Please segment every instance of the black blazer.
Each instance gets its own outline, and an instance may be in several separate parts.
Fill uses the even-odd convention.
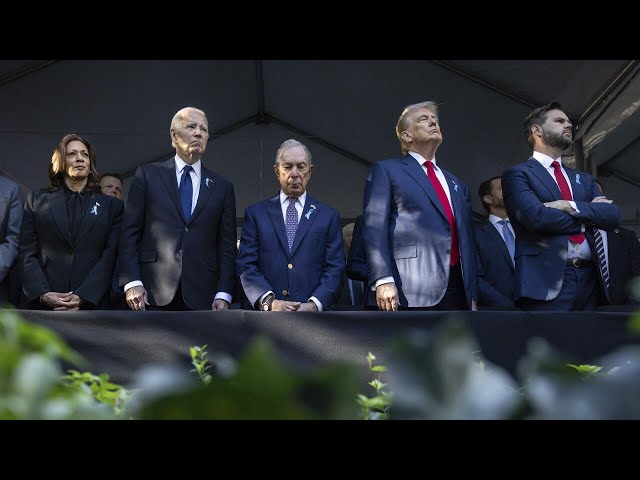
[[[23,290],[26,302],[35,307],[39,306],[39,297],[46,292],[66,292],[71,291],[98,308],[108,308],[109,303],[110,283],[114,269],[123,210],[123,201],[100,193],[92,193],[87,211],[82,220],[76,242],[72,242],[69,235],[64,190],[61,188],[54,192],[39,191],[30,193],[25,204],[19,246],[19,257],[23,267]]]
[[[356,219],[352,236],[352,240],[347,260],[346,269],[347,277],[353,280],[358,280],[363,282],[365,291],[363,297],[363,301],[364,305],[373,306],[377,305],[374,291],[369,287],[369,271],[367,263],[364,238],[363,235],[364,219],[363,215],[359,215]],[[349,286],[345,285],[347,296],[350,299],[348,287]]]
[[[633,301],[630,295],[630,283],[633,278],[640,277],[640,243],[637,236],[634,231],[620,227],[614,230],[607,232],[610,282],[609,294],[610,304],[615,305],[631,304]]]
[[[237,254],[236,212],[234,187],[231,183],[202,165],[200,189],[197,204],[188,222],[183,218],[175,170],[175,159],[139,166],[129,190],[124,217],[119,254],[121,287],[134,280],[142,280],[151,305],[164,306],[172,301],[180,281],[185,304],[192,310],[210,310],[216,293],[223,292],[233,295],[236,275],[235,265]]]
[[[507,247],[501,235],[488,219],[482,225],[474,227],[475,239],[478,255],[478,279],[480,294],[478,306],[504,307],[514,307],[515,294],[514,287],[515,282],[514,267]]]

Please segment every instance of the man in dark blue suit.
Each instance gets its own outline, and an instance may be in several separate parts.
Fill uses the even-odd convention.
[[[400,308],[412,308],[442,310],[475,309],[478,289],[476,255],[472,227],[472,214],[469,190],[462,181],[436,164],[435,153],[442,141],[437,105],[433,102],[421,102],[405,108],[397,121],[396,131],[404,157],[375,162],[368,175],[364,197],[364,240],[369,269],[369,289],[375,289],[377,306],[382,310],[394,311]]]
[[[553,102],[531,112],[524,122],[524,134],[534,153],[529,160],[508,169],[503,173],[502,180],[505,204],[516,235],[515,268],[515,291],[517,303],[528,310],[593,310],[598,306],[598,256],[595,248],[594,229],[612,230],[620,224],[620,210],[603,196],[592,175],[563,166],[561,153],[572,144],[572,124],[559,103]]]
[[[232,183],[203,166],[201,158],[205,151],[209,135],[207,118],[204,112],[191,106],[178,111],[171,122],[170,133],[172,143],[177,153],[171,160],[139,166],[128,193],[119,252],[120,284],[124,286],[127,303],[132,310],[145,310],[145,304],[163,310],[226,310],[229,306],[235,282],[236,229],[235,195]]]
[[[240,246],[237,263],[238,271],[246,297],[254,308],[267,311],[322,311],[330,308],[339,293],[345,263],[340,220],[337,211],[307,194],[306,187],[313,169],[310,152],[306,146],[295,140],[291,139],[284,142],[277,151],[274,170],[281,187],[279,195],[247,207],[242,228]]]
[[[493,307],[514,307],[514,266],[515,236],[504,205],[502,192],[501,177],[497,176],[484,181],[480,184],[478,193],[483,206],[489,215],[488,219],[482,224],[474,227],[475,238],[478,255],[478,277],[480,294],[479,305]]]

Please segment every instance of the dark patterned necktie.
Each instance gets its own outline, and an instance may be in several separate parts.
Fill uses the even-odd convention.
[[[596,249],[599,262],[600,269],[603,281],[608,292],[609,286],[610,281],[604,246],[603,238],[599,230],[594,228],[593,231]]]
[[[295,207],[295,203],[297,199],[294,197],[289,197],[289,204],[286,211],[286,220],[285,224],[289,250],[291,252],[292,247],[297,229],[298,225],[298,215]]]
[[[193,167],[187,164],[184,168],[179,187],[180,198],[182,206],[183,216],[186,222],[188,222],[191,216],[193,193],[193,187],[190,172],[193,171]]]

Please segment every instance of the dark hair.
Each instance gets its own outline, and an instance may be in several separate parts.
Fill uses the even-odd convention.
[[[534,124],[541,125],[546,121],[547,112],[551,110],[563,110],[562,105],[556,101],[550,103],[535,109],[527,116],[523,123],[525,139],[532,149],[534,144],[531,128]]]
[[[123,183],[123,179],[121,175],[118,173],[105,173],[100,176],[100,179],[107,176],[116,178],[117,179],[122,183]]]
[[[50,185],[46,190],[50,192],[55,191],[64,186],[65,166],[65,162],[67,151],[67,145],[73,141],[79,141],[85,145],[89,153],[90,165],[90,170],[87,181],[86,190],[93,192],[97,192],[102,191],[99,182],[99,176],[96,165],[96,154],[95,150],[88,141],[76,134],[66,134],[54,149],[52,157],[49,166],[49,171]]]
[[[501,179],[500,175],[491,178],[482,182],[479,187],[478,192],[483,208],[490,214],[490,208],[488,204],[484,202],[483,197],[491,194],[492,186],[492,182],[496,179]]]

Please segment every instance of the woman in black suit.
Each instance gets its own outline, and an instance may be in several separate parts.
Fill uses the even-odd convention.
[[[101,193],[95,151],[88,141],[74,133],[65,136],[55,148],[49,167],[50,187],[31,193],[25,203],[19,246],[20,259],[24,268],[23,279],[23,291],[29,308],[61,310],[74,310],[92,308],[109,308],[109,289],[116,259],[123,207],[121,200]]]

